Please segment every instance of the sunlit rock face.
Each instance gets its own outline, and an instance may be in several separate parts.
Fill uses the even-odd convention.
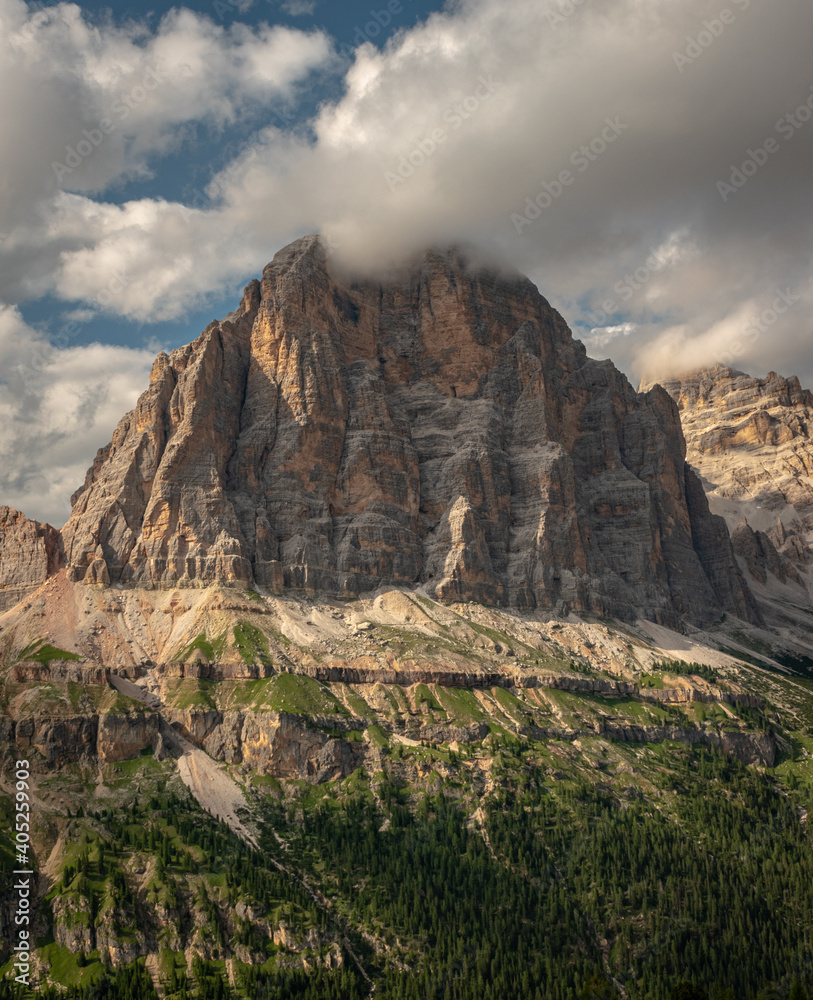
[[[60,566],[60,533],[50,525],[30,520],[22,513],[12,508],[0,506],[0,612],[9,609],[38,587]]]
[[[727,518],[736,550],[754,580],[764,584],[769,575],[783,583],[803,584],[813,564],[813,394],[802,388],[797,377],[784,378],[772,372],[763,380],[720,366],[676,379],[663,380],[662,384],[678,405],[688,448],[688,459],[703,477],[712,506]]]
[[[725,610],[746,617],[756,614],[722,521],[711,515],[701,486],[687,465],[678,408],[660,386],[639,395],[609,361],[594,361],[528,279],[471,266],[457,250],[432,251],[386,283],[354,282],[334,276],[319,239],[310,235],[288,246],[246,290],[239,308],[222,322],[213,322],[193,344],[156,358],[149,387],[93,463],[63,533],[68,572],[74,581],[147,587],[202,586],[214,581],[353,596],[383,584],[425,584],[438,599],[588,611],[625,618],[709,621]]]

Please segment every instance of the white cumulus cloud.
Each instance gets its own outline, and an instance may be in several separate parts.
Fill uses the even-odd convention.
[[[0,306],[0,503],[23,510],[27,515],[61,526],[69,512],[68,498],[84,480],[85,472],[96,450],[108,442],[120,417],[132,407],[146,383],[154,352],[99,344],[55,348],[44,336],[24,323],[16,308]]]

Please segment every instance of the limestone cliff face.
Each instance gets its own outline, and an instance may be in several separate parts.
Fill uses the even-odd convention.
[[[236,712],[204,711],[192,709],[179,712],[168,712],[166,716],[176,730],[217,760],[248,765],[254,772],[284,778],[305,779],[315,783],[347,776],[364,761],[364,752],[361,746],[342,739],[330,737],[301,717],[279,712]]]
[[[48,768],[59,768],[74,762],[92,762],[113,763],[133,758],[154,744],[159,732],[159,720],[157,715],[136,712],[125,715],[38,716],[13,720],[7,716],[0,717],[0,740],[21,757],[36,751],[34,769],[42,764]]]
[[[662,381],[662,385],[678,405],[691,463],[705,479],[713,507],[727,516],[736,550],[754,578],[764,584],[768,572],[781,581],[801,584],[798,568],[813,564],[813,394],[801,387],[797,377],[784,378],[772,372],[763,380],[727,368],[718,367],[681,378]]]
[[[60,533],[50,525],[30,520],[23,514],[9,507],[0,506],[0,612],[12,607],[30,592],[38,587],[60,565]]]
[[[155,360],[150,387],[96,458],[63,532],[68,572],[74,581],[147,587],[203,586],[215,579],[277,590],[287,587],[352,596],[385,583],[426,584],[438,599],[590,611],[627,618],[711,620],[724,610],[746,617],[757,613],[736,564],[723,522],[711,516],[702,490],[687,470],[678,409],[659,386],[639,396],[610,362],[593,361],[529,280],[472,268],[457,251],[429,252],[414,268],[385,284],[343,282],[331,274],[317,237],[305,237],[279,253],[228,319],[210,325],[194,343]]]
[[[732,543],[736,554],[742,559],[751,577],[761,583],[767,584],[769,572],[782,583],[791,582],[803,587],[802,577],[791,560],[781,556],[769,535],[762,531],[753,531],[746,518],[742,517],[732,534]]]

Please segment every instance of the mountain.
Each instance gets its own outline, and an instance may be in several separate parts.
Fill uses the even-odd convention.
[[[760,560],[798,591],[807,565],[755,525],[748,561],[739,527],[733,543],[687,459],[679,406],[660,385],[637,394],[610,362],[593,361],[529,280],[475,266],[456,250],[431,251],[385,283],[356,282],[336,274],[315,236],[281,250],[231,314],[184,348],[157,357],[147,390],[94,460],[62,532],[0,509],[0,918],[0,968],[10,970],[19,900],[12,871],[21,863],[14,804],[29,796],[31,981],[45,1000],[67,987],[78,1000],[249,1000],[457,1000],[610,997],[650,1000],[714,994],[803,997],[812,980],[813,851],[806,823],[813,801],[813,663],[809,629],[781,626],[754,570]],[[19,1000],[3,979],[0,1000]]]
[[[0,613],[14,606],[27,594],[35,590],[51,575],[57,571],[61,563],[61,539],[58,531],[47,524],[29,520],[22,512],[0,505]]]
[[[785,378],[771,371],[763,380],[720,366],[680,378],[663,380],[662,385],[678,405],[687,446],[687,459],[702,479],[712,511],[726,519],[739,562],[766,617],[777,625],[794,607],[793,621],[809,628],[813,618],[800,613],[811,608],[813,582],[813,393],[802,388],[796,376]]]
[[[246,290],[239,310],[207,328],[197,341],[155,361],[148,390],[97,456],[62,534],[70,580],[141,587],[198,587],[214,581],[353,596],[386,584],[423,585],[438,599],[593,612],[626,619],[709,622],[725,611],[747,618],[757,614],[734,561],[723,522],[710,515],[702,490],[686,462],[677,409],[659,388],[640,397],[611,363],[592,360],[528,279],[472,268],[458,251],[429,252],[407,272],[384,284],[342,282],[331,274],[317,237],[306,237],[286,248]]]

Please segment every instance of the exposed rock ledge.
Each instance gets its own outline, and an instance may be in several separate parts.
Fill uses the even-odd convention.
[[[768,734],[702,730],[654,726],[620,725],[605,723],[600,731],[604,737],[625,742],[662,742],[671,740],[689,745],[705,744],[730,754],[748,764],[756,764],[772,767],[776,757],[776,744],[773,736]]]
[[[524,669],[512,664],[496,670],[473,669],[462,670],[457,666],[446,667],[442,662],[422,663],[412,661],[394,662],[395,666],[384,666],[369,656],[357,660],[299,663],[293,673],[310,677],[322,683],[365,684],[390,684],[409,687],[415,684],[438,684],[444,687],[486,689],[495,687],[524,689],[546,688],[611,697],[635,697],[647,701],[675,704],[694,702],[719,702],[759,708],[765,703],[759,697],[739,692],[705,691],[687,684],[665,689],[640,688],[636,682],[609,678],[547,673],[536,669]],[[221,676],[219,665],[196,663],[172,663],[155,669],[154,673],[162,677],[216,680],[268,678],[277,673],[273,668],[260,665],[246,666],[246,674],[229,672]]]
[[[275,712],[228,712],[188,710],[167,714],[176,729],[192,742],[202,747],[213,757],[230,763],[245,764],[259,773],[285,778],[303,778],[316,783],[349,774],[365,760],[365,746],[324,732],[299,716]],[[746,763],[773,766],[777,749],[774,739],[770,734],[729,732],[668,726],[623,725],[608,721],[601,723],[598,731],[603,737],[626,742],[662,742],[671,740],[689,745],[703,744],[730,753]],[[442,724],[425,724],[409,731],[412,738],[432,743],[443,742],[478,743],[488,735],[487,723],[474,723],[464,727]],[[577,739],[583,730],[529,726],[519,728],[518,732],[536,739]],[[328,719],[333,733],[362,725],[361,719],[348,721]],[[391,732],[403,732],[407,727],[379,721],[383,728]],[[595,727],[584,730],[595,735]]]
[[[152,746],[158,735],[160,717],[151,713],[131,713],[76,716],[72,717],[43,717],[14,720],[0,717],[0,742],[9,747],[14,746],[18,757],[30,756],[30,751],[37,751],[48,768],[58,768],[70,762],[92,762],[96,760],[106,763],[114,763],[130,759]],[[33,757],[32,766],[37,769],[37,758]]]
[[[31,520],[17,510],[0,505],[0,613],[14,606],[43,583],[59,567],[61,560],[61,542],[59,532],[50,525]]]
[[[258,774],[320,782],[347,776],[364,761],[371,749],[365,744],[342,738],[340,732],[365,727],[363,720],[329,718],[313,720],[282,712],[191,710],[165,712],[166,724],[217,760],[246,765]],[[20,757],[38,751],[46,768],[60,767],[70,762],[113,763],[133,758],[160,741],[161,717],[158,713],[132,713],[128,715],[84,716],[14,720],[0,717],[0,739]],[[605,721],[597,729],[602,737],[628,742],[660,742],[672,740],[689,745],[702,744],[728,752],[747,763],[773,766],[777,749],[772,735],[660,726],[638,726]],[[486,722],[462,726],[423,723],[412,728],[402,721],[379,723],[391,732],[408,732],[412,738],[432,743],[446,742],[479,743],[489,734]],[[535,739],[576,739],[583,730],[554,727],[521,726],[517,732]],[[595,727],[584,730],[595,735]]]

